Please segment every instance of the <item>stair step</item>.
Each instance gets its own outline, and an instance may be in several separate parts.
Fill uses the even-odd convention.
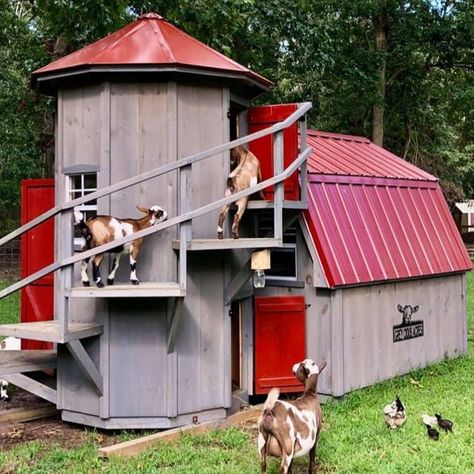
[[[56,368],[57,364],[57,354],[55,350],[4,350],[0,352],[0,376],[11,374],[27,372],[52,368]]]
[[[181,288],[179,284],[174,282],[142,282],[138,285],[126,284],[115,284],[111,286],[104,286],[102,289],[95,286],[85,287],[72,287],[70,293],[70,297],[88,298],[93,297],[98,298],[149,297],[185,297],[185,290]]]
[[[283,244],[281,239],[267,238],[242,238],[238,239],[193,239],[187,243],[187,250],[194,251],[221,250],[246,249],[268,248],[281,247]],[[172,245],[175,250],[179,250],[180,240],[173,240]]]
[[[96,323],[85,323],[69,322],[69,333],[63,338],[60,333],[59,321],[55,321],[34,322],[10,324],[4,324],[0,325],[0,335],[7,336],[44,341],[60,343],[65,343],[74,340],[81,339],[101,334],[103,329],[102,324]]]

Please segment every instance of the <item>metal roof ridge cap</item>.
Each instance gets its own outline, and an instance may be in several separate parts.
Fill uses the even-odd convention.
[[[87,63],[82,64],[94,65],[96,63],[92,62],[96,60],[106,51],[111,51],[117,47],[119,43],[129,36],[143,28],[147,24],[142,21],[137,20],[129,24],[131,25],[135,24],[131,29],[121,36],[111,44],[102,50],[90,59]]]
[[[177,63],[176,57],[174,55],[158,25],[157,26],[156,21],[148,21],[143,23],[150,26],[157,40],[162,47],[164,51],[166,56],[168,57],[171,62]],[[162,17],[160,21],[165,21]],[[148,20],[152,20],[152,18],[148,18]]]
[[[328,132],[319,130],[307,129],[307,134],[314,137],[328,138],[332,138],[338,140],[351,141],[363,143],[372,143],[370,139],[366,137],[361,136],[353,135],[340,134],[335,132]]]

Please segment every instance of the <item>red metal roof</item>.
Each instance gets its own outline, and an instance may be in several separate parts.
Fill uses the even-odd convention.
[[[151,13],[142,16],[118,31],[50,64],[39,69],[32,73],[34,77],[80,68],[90,69],[91,66],[159,66],[163,67],[178,66],[196,69],[205,69],[217,72],[226,72],[245,77],[255,82],[264,90],[271,86],[272,82],[202,43],[169,23],[157,14]]]
[[[310,132],[310,144],[314,149],[310,162],[308,210],[304,214],[330,288],[335,287],[460,272],[471,269],[472,265],[436,179],[365,139]]]
[[[310,173],[379,177],[437,181],[437,178],[425,172],[390,152],[374,144],[368,138],[308,130],[308,145],[314,149],[308,161],[308,169]]]

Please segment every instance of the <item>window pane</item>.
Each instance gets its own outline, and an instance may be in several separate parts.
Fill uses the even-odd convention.
[[[96,174],[85,174],[84,177],[84,187],[87,189],[94,189],[94,191],[97,187],[97,178]]]
[[[271,249],[271,269],[265,271],[266,275],[270,277],[272,276],[277,277],[296,278],[296,248],[283,248],[279,249]]]
[[[72,176],[71,177],[71,189],[81,189],[81,175],[74,175]]]

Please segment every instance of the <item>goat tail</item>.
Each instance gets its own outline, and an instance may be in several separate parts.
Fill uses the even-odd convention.
[[[280,392],[279,388],[275,387],[270,391],[264,404],[263,408],[264,412],[265,410],[269,410],[269,411],[273,410],[274,406],[277,401],[280,394]]]
[[[84,224],[85,222],[84,215],[82,212],[75,210],[74,212],[75,224]]]

